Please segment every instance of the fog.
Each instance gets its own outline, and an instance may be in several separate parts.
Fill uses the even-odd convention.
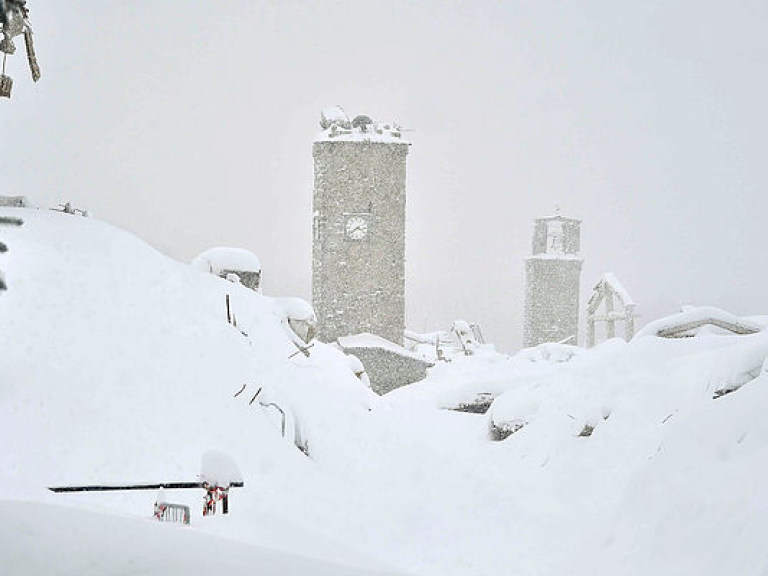
[[[738,314],[768,314],[767,196],[768,4],[763,1],[522,2],[258,2],[253,0],[130,2],[28,0],[43,79],[32,84],[21,44],[6,66],[15,83],[12,99],[0,101],[1,194],[23,194],[42,207],[68,201],[136,234],[166,254],[186,262],[208,247],[226,244],[250,249],[261,258],[265,294],[311,298],[312,146],[322,108],[339,103],[349,114],[396,121],[408,129],[407,326],[415,330],[447,328],[457,317],[478,323],[501,351],[521,346],[524,257],[530,253],[533,219],[551,215],[558,204],[564,216],[582,219],[582,305],[603,272],[614,272],[638,304],[639,326],[686,304],[716,305]]]

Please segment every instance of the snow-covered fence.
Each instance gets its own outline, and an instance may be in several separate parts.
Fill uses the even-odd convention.
[[[186,524],[190,524],[190,510],[189,506],[162,502],[155,503],[154,514],[159,521],[172,522]]]
[[[206,499],[204,503],[208,504],[211,492],[219,499],[227,498],[224,503],[224,513],[228,513],[228,489],[235,487],[239,488],[244,486],[241,476],[234,463],[218,453],[211,451],[203,455],[203,471],[200,476],[200,480],[195,482],[173,482],[158,484],[105,485],[70,486],[48,487],[53,493],[65,493],[125,491],[160,490],[154,508],[154,515],[158,520],[188,524],[190,516],[189,507],[165,502],[162,491],[166,489],[181,489],[202,488],[206,490]],[[214,507],[211,513],[216,512]],[[233,478],[228,480],[225,476]]]

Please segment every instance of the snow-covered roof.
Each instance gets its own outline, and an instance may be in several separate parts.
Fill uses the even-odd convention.
[[[192,261],[192,265],[197,269],[207,272],[219,273],[224,270],[237,271],[260,272],[261,268],[259,259],[251,252],[242,248],[228,247],[214,247],[203,252]]]
[[[345,350],[360,348],[372,348],[386,350],[402,356],[415,359],[420,361],[424,361],[422,358],[403,347],[396,344],[380,336],[368,333],[361,333],[359,334],[340,337],[337,340],[340,347]]]
[[[625,306],[635,305],[634,301],[620,282],[613,273],[607,272],[602,276],[601,282],[604,282],[618,295]]]
[[[402,131],[396,123],[378,122],[365,115],[359,115],[350,121],[343,109],[339,105],[322,110],[320,124],[322,131],[315,137],[315,142],[342,141],[361,142],[398,143],[408,144],[408,142],[402,139]]]
[[[411,341],[415,343],[434,345],[436,340],[445,341],[450,340],[450,333],[446,331],[440,331],[425,333],[419,333],[405,329],[404,334],[404,339],[407,341]]]
[[[613,273],[608,272],[603,275],[594,288],[594,293],[589,301],[591,305],[599,295],[599,288],[604,284],[608,286],[614,293],[618,295],[622,303],[625,307],[630,306],[635,306],[635,303],[627,291]]]
[[[715,307],[686,307],[681,312],[652,322],[648,324],[636,334],[635,338],[646,336],[654,336],[670,338],[680,337],[688,334],[706,325],[713,325],[737,334],[753,334],[761,331],[767,327],[754,319],[739,317]]]

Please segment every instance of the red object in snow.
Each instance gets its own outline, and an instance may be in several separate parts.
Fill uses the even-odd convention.
[[[228,493],[229,487],[223,487],[206,483],[204,483],[203,487],[206,491],[204,499],[203,516],[212,515],[216,513],[216,501],[222,501],[222,514],[228,514]]]

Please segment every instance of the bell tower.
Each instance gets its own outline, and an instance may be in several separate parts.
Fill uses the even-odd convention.
[[[546,342],[560,342],[577,345],[579,321],[580,274],[583,262],[580,250],[580,229],[581,221],[560,216],[558,208],[555,216],[535,220],[532,248],[532,255],[525,260],[526,280],[523,345],[528,348]]]
[[[318,322],[318,339],[330,343],[341,336],[369,332],[401,345],[405,326],[405,242],[406,158],[410,144],[401,139],[400,129],[393,124],[375,122],[363,114],[350,121],[340,107],[323,110],[320,123],[322,130],[314,140],[313,250],[312,299]]]

